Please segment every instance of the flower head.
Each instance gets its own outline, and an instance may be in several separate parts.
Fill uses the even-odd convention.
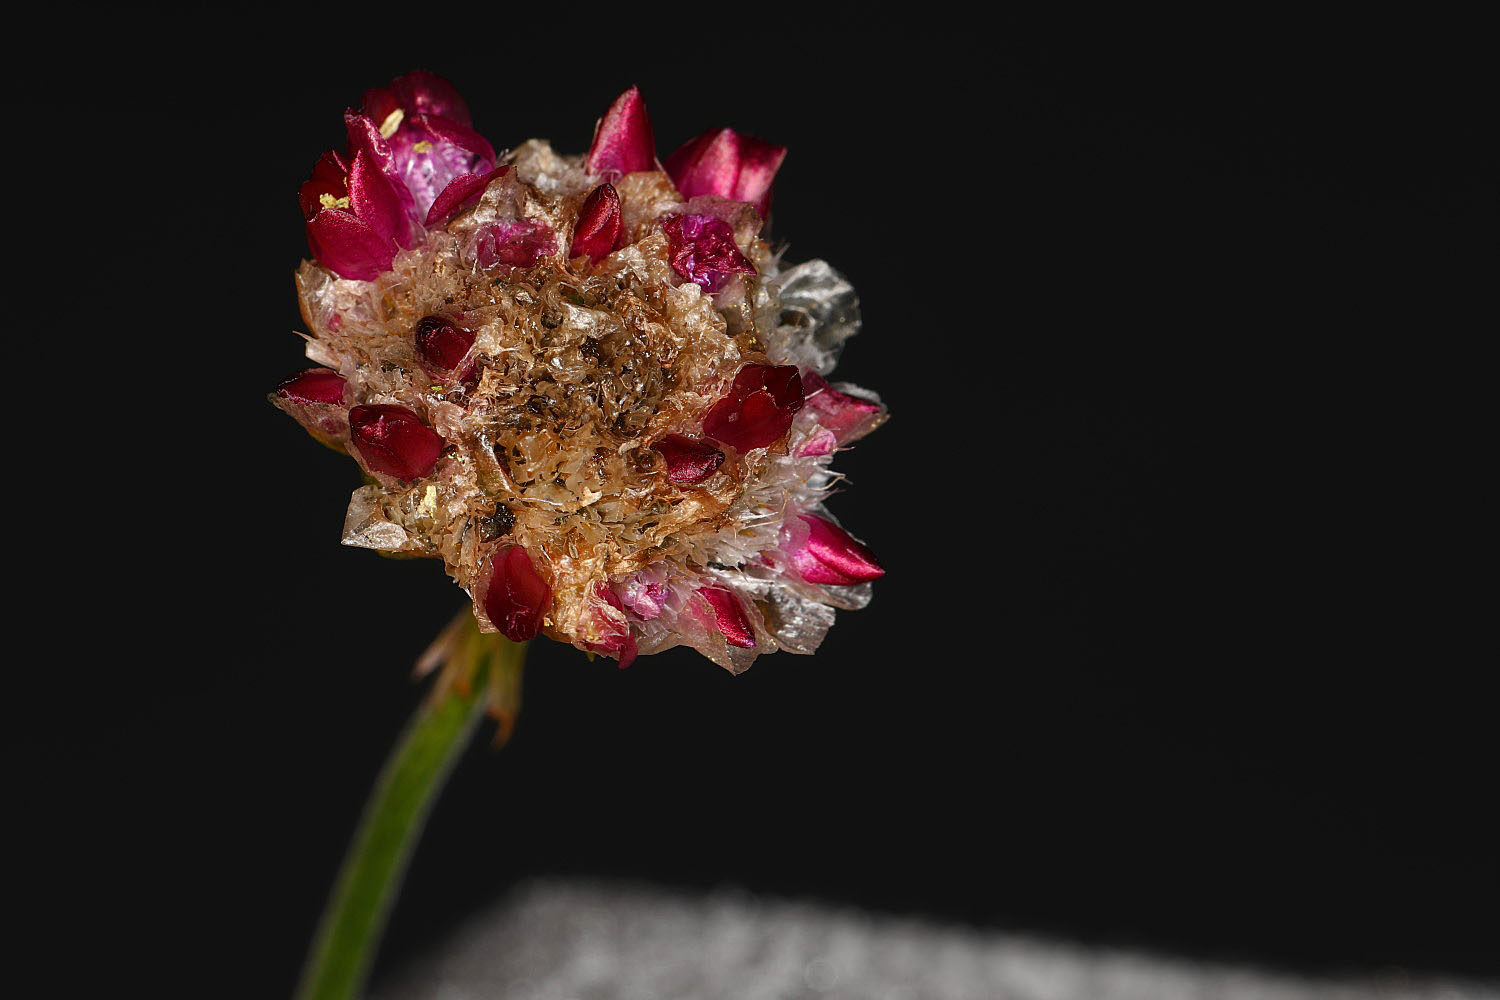
[[[311,358],[318,366],[283,381],[270,398],[322,440],[351,453],[371,479],[350,499],[345,544],[437,559],[472,596],[479,626],[521,641],[542,633],[620,662],[686,643],[736,673],[773,649],[813,652],[839,609],[861,607],[882,570],[868,549],[835,523],[823,505],[837,479],[828,466],[835,453],[885,419],[875,395],[825,378],[859,321],[853,288],[821,260],[785,268],[759,234],[783,148],[725,129],[703,134],[659,164],[645,103],[632,87],[602,116],[587,156],[565,156],[534,139],[501,156],[473,128],[468,108],[449,83],[417,72],[366,94],[359,110],[346,114],[347,149],[324,153],[300,193],[313,255],[297,275]]]

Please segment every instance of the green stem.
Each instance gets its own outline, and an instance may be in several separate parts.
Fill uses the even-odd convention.
[[[446,664],[432,692],[413,716],[385,764],[371,794],[326,907],[296,994],[298,1000],[351,1000],[361,993],[410,858],[437,796],[488,707],[500,719],[502,741],[518,707],[520,672],[527,645],[480,633],[466,610],[445,631],[423,662]]]

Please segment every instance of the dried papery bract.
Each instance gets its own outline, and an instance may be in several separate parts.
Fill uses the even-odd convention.
[[[643,98],[631,87],[600,118],[588,155],[569,157],[534,139],[498,156],[451,85],[423,72],[371,91],[346,118],[349,146],[323,154],[299,193],[313,257],[297,275],[313,368],[286,380],[271,398],[321,439],[354,455],[369,477],[350,502],[344,543],[438,560],[473,597],[479,626],[519,641],[542,633],[621,663],[684,643],[737,673],[766,651],[814,651],[839,609],[861,607],[881,569],[867,548],[835,524],[823,505],[835,481],[830,458],[886,418],[874,394],[826,380],[840,347],[859,325],[858,303],[848,283],[821,260],[785,267],[761,234],[783,148],[724,128],[702,134],[660,164]]]

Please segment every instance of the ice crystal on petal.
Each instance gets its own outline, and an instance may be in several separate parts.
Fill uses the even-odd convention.
[[[620,662],[685,644],[734,673],[775,649],[811,653],[840,610],[863,607],[881,567],[822,507],[838,477],[828,468],[832,455],[882,422],[886,412],[873,393],[825,379],[860,317],[849,283],[820,260],[785,268],[761,236],[761,214],[781,149],[741,137],[700,142],[673,162],[679,185],[657,163],[644,104],[632,89],[603,117],[588,157],[559,154],[541,140],[524,141],[498,160],[453,88],[430,74],[411,74],[367,94],[361,111],[348,115],[349,149],[323,154],[298,193],[314,255],[296,275],[312,368],[281,383],[269,398],[325,443],[351,453],[373,480],[353,493],[344,527],[345,544],[442,560],[449,574],[472,595],[480,627],[520,640],[542,633]]]

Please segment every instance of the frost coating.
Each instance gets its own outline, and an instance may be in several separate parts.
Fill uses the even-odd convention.
[[[372,480],[350,500],[344,544],[442,559],[449,574],[474,597],[476,617],[486,631],[527,628],[622,660],[686,643],[736,673],[770,650],[812,653],[833,621],[833,608],[861,608],[880,569],[862,548],[844,559],[840,585],[808,580],[807,524],[833,523],[823,503],[838,477],[828,469],[834,452],[883,422],[886,412],[873,394],[822,380],[859,324],[858,302],[848,282],[820,260],[783,270],[760,234],[762,220],[751,206],[712,193],[685,200],[659,169],[621,174],[612,160],[608,239],[599,237],[602,174],[534,139],[506,156],[482,189],[458,176],[460,210],[428,229],[369,281],[343,277],[316,261],[304,262],[296,277],[311,359],[345,379],[341,404],[274,393],[271,400],[325,440],[343,445]],[[747,266],[708,291],[683,274],[670,226],[685,216],[708,219]],[[493,622],[487,609],[510,605],[493,593],[496,560],[519,566],[522,551],[538,578],[521,613]],[[704,420],[741,400],[758,433],[712,437]],[[371,445],[370,412],[399,415],[403,423]],[[786,372],[764,391],[751,373]],[[417,200],[443,202],[443,192],[423,191]],[[426,427],[442,441],[433,460]],[[417,441],[418,454],[400,451],[406,439]],[[849,539],[835,528],[819,538]]]

